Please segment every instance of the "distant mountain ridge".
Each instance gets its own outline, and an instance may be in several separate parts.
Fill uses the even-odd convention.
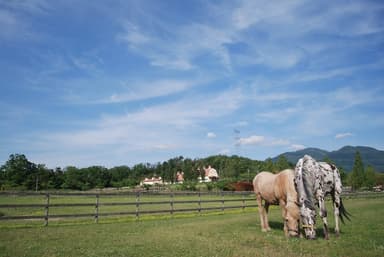
[[[378,150],[374,148],[365,146],[344,146],[338,150],[329,152],[318,148],[307,148],[297,151],[283,153],[271,159],[275,162],[282,154],[286,157],[289,162],[296,164],[299,158],[303,157],[306,153],[317,160],[322,160],[327,157],[334,161],[337,166],[343,167],[346,172],[350,172],[353,168],[356,151],[360,153],[364,166],[371,165],[374,167],[377,172],[384,172],[384,151]]]

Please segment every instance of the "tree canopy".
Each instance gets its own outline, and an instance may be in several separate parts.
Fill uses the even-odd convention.
[[[184,183],[196,183],[201,172],[209,165],[216,169],[220,178],[219,184],[223,184],[231,181],[251,181],[258,172],[263,171],[270,171],[275,173],[287,168],[293,168],[294,164],[290,163],[283,155],[279,157],[277,161],[273,162],[270,158],[264,161],[259,161],[235,155],[231,156],[221,155],[215,155],[200,159],[192,159],[178,156],[163,162],[154,164],[146,163],[141,163],[137,164],[132,167],[124,166],[118,166],[111,168],[106,168],[102,166],[92,166],[85,168],[78,168],[73,166],[69,166],[64,168],[58,167],[54,169],[49,169],[43,164],[36,164],[28,160],[26,156],[22,154],[11,154],[5,164],[0,167],[0,189],[39,190],[66,189],[77,190],[87,190],[95,188],[116,187],[133,187],[139,185],[142,180],[146,177],[159,176],[166,182],[175,182],[177,172],[183,171],[184,175]],[[365,181],[364,169],[360,155],[356,154],[355,167],[350,175],[349,181],[354,188],[358,188],[364,185],[371,187],[380,176],[375,176],[375,171],[367,169],[367,181]]]

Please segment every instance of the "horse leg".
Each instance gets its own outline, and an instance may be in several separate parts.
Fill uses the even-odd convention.
[[[265,209],[264,222],[266,231],[270,231],[271,229],[269,225],[268,216],[269,207],[269,203],[266,201],[265,200],[264,211]]]
[[[324,237],[327,241],[329,238],[328,228],[327,217],[327,211],[325,207],[324,197],[319,200],[319,210],[320,218],[321,216],[323,223],[323,227]]]
[[[285,201],[281,200],[280,200],[279,204],[282,212],[282,216],[284,225],[284,232],[287,237],[288,235],[288,227],[286,218],[287,212],[286,205]]]
[[[334,212],[335,226],[335,233],[337,237],[340,235],[339,220],[339,210],[340,202],[339,197],[332,196]]]
[[[264,207],[262,203],[262,199],[260,195],[258,193],[257,195],[257,202],[259,210],[260,219],[261,229],[264,232],[268,231],[267,230],[265,225],[265,221],[264,217],[265,215],[265,211]]]

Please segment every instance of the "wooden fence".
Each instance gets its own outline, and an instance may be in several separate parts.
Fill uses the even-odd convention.
[[[48,193],[44,194],[32,193],[0,193],[0,195],[17,196],[43,196],[45,199],[45,203],[33,203],[11,204],[13,203],[0,204],[0,209],[27,208],[34,208],[43,209],[43,215],[10,215],[4,214],[0,216],[0,220],[34,220],[39,219],[44,220],[44,225],[47,226],[50,219],[59,219],[89,217],[94,219],[97,224],[100,217],[115,216],[124,216],[131,215],[139,219],[141,215],[148,214],[167,214],[172,215],[179,212],[195,212],[200,214],[204,211],[223,211],[227,209],[244,209],[248,207],[257,207],[255,198],[252,192],[229,192],[207,193],[198,192],[168,193],[161,193],[151,194],[144,192],[135,192],[137,193],[97,194],[75,193]],[[52,197],[61,197],[59,196],[81,197],[94,198],[93,202],[81,203],[51,203]],[[53,208],[73,208],[72,211],[80,207],[90,207],[92,211],[85,213],[79,213],[51,214],[50,210]],[[131,206],[131,210],[126,211],[100,212],[104,207]],[[131,201],[117,202],[105,200],[109,197],[120,198],[128,197]],[[143,206],[156,205],[157,208],[144,209]],[[178,200],[178,198],[186,198],[189,200]],[[153,198],[161,198],[156,200],[150,200]],[[146,200],[142,201],[143,197]]]
[[[43,220],[46,227],[51,219],[92,218],[98,224],[100,217],[117,216],[131,216],[137,219],[146,214],[167,214],[172,216],[176,213],[187,212],[194,212],[200,214],[205,211],[223,211],[229,209],[243,209],[253,207],[257,207],[255,198],[252,192],[219,192],[215,193],[187,192],[177,193],[175,192],[167,193],[130,192],[122,193],[21,193],[8,193],[0,192],[0,207],[0,221],[11,220]],[[384,196],[384,192],[346,192],[341,196],[346,199],[351,198],[363,197],[368,198]],[[13,198],[25,196],[34,199],[29,203],[12,203]],[[36,210],[33,215],[16,215],[21,213],[13,211],[23,209],[29,210],[28,208]],[[69,201],[75,201],[71,203],[56,201],[61,198],[70,197]],[[60,213],[50,213],[56,209],[60,209]],[[43,203],[35,203],[37,198],[39,198],[39,202],[43,201]],[[8,200],[4,204],[4,199]]]

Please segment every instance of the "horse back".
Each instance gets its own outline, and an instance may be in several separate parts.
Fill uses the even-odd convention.
[[[289,201],[296,201],[297,199],[297,194],[296,189],[294,183],[294,170],[290,169],[287,169],[282,171],[278,174],[277,175],[274,187],[275,194],[277,198],[282,199],[286,202]]]
[[[272,173],[266,171],[262,171],[256,175],[253,181],[254,191],[256,195],[260,195],[265,201],[272,203],[276,203],[277,199],[275,195],[274,188],[275,181],[276,175]]]

